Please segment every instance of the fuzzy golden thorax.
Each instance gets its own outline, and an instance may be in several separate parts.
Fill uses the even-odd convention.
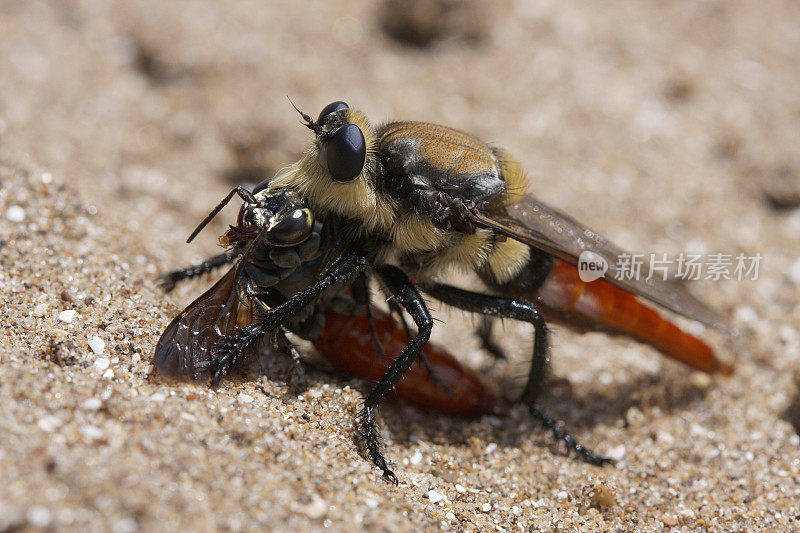
[[[346,110],[345,115],[347,121],[359,127],[363,134],[366,142],[367,152],[364,168],[359,176],[350,182],[338,182],[330,176],[321,160],[318,139],[306,149],[300,160],[282,170],[270,184],[271,189],[282,187],[295,190],[307,201],[314,212],[331,213],[350,219],[358,220],[366,231],[388,231],[395,221],[397,207],[395,201],[377,190],[375,180],[375,170],[378,166],[377,145],[377,135],[374,128],[359,110]]]

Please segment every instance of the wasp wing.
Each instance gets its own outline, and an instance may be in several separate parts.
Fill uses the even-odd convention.
[[[190,304],[167,326],[156,347],[154,364],[160,374],[177,379],[197,381],[210,378],[211,351],[216,342],[233,332],[235,328],[248,325],[252,320],[251,308],[242,304],[237,296],[235,288],[236,267],[227,272],[214,286]]]
[[[604,279],[628,292],[632,293],[681,315],[722,331],[730,331],[725,318],[692,295],[683,283],[675,279],[659,279],[651,275],[649,265],[643,264],[639,275],[632,276],[617,264],[618,258],[631,257],[624,250],[566,214],[539,201],[529,195],[525,195],[518,201],[508,206],[505,213],[475,213],[472,218],[476,226],[490,228],[502,234],[536,248],[577,267],[581,253],[589,251],[600,256],[609,264]]]

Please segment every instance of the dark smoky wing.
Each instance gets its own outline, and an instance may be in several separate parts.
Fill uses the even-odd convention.
[[[251,313],[238,300],[235,289],[236,268],[232,268],[228,273],[219,280],[216,284],[187,307],[167,326],[158,343],[155,352],[155,367],[160,374],[176,379],[197,381],[210,378],[211,350],[215,343],[238,327],[245,326]]]
[[[621,271],[616,259],[626,256],[624,250],[566,214],[527,195],[507,208],[505,214],[480,214],[473,217],[476,225],[491,228],[509,237],[544,251],[559,259],[576,266],[581,252],[588,251],[600,255],[609,265],[604,279],[624,290],[653,302],[669,310],[722,331],[730,331],[726,319],[690,294],[682,281],[671,279],[664,280],[656,276],[648,279],[650,272],[649,265],[643,264],[639,275],[632,278]]]

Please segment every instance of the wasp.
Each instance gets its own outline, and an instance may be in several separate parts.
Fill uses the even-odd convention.
[[[178,373],[206,372],[215,384],[225,377],[250,345],[264,338],[290,349],[285,330],[313,339],[314,316],[326,315],[340,293],[357,288],[369,310],[369,298],[363,296],[367,278],[376,279],[395,305],[413,319],[416,330],[365,398],[358,420],[359,439],[367,455],[388,480],[398,480],[386,461],[376,423],[376,408],[420,357],[425,362],[424,350],[435,324],[422,292],[445,304],[483,317],[518,320],[534,327],[531,364],[521,398],[531,414],[585,461],[599,465],[610,461],[575,441],[538,403],[547,368],[550,320],[583,331],[601,331],[635,338],[692,367],[710,373],[730,374],[733,367],[718,358],[703,340],[677,327],[643,300],[721,331],[729,331],[725,318],[691,295],[682,283],[646,275],[636,278],[620,276],[616,262],[608,262],[606,278],[583,282],[577,267],[582,252],[609,259],[622,256],[623,250],[569,216],[541,202],[528,192],[529,183],[520,164],[502,149],[487,144],[471,134],[440,125],[406,121],[373,126],[361,112],[338,100],[323,108],[316,120],[299,110],[303,123],[315,136],[300,159],[251,191],[239,187],[232,190],[196,229],[189,241],[237,194],[243,201],[238,222],[222,239],[232,249],[218,261],[238,259],[236,266],[213,287],[201,304],[192,304],[166,330],[156,350],[156,365],[170,373],[171,365],[183,366]],[[445,282],[453,270],[474,273],[483,285],[482,290],[468,290]],[[486,347],[495,348],[489,320],[478,331]],[[330,336],[320,349],[333,348],[336,342]],[[375,338],[374,317],[365,320]]]

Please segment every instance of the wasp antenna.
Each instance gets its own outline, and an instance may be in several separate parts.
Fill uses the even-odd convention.
[[[253,204],[257,202],[252,193],[241,187],[236,187],[227,194],[227,195],[205,218],[195,229],[189,237],[186,242],[190,243],[202,230],[229,202],[234,195],[237,194],[246,202]]]

